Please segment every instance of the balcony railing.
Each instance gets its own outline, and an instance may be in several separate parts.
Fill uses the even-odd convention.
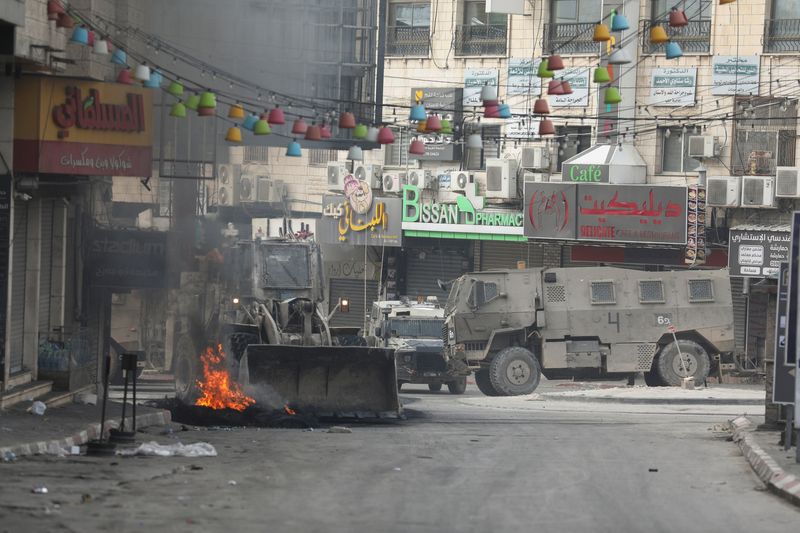
[[[653,26],[659,25],[663,27],[672,41],[679,44],[684,54],[705,54],[710,53],[710,40],[712,24],[711,20],[690,20],[687,26],[675,28],[670,26],[667,19],[661,20],[642,20],[642,26],[643,52],[646,54],[663,53],[665,44],[654,44],[650,42],[650,31]]]
[[[800,19],[785,19],[781,20],[765,20],[764,47],[764,51],[768,53],[793,52],[800,51]]]
[[[507,50],[507,24],[500,25],[461,25],[456,28],[455,45],[455,53],[459,56],[492,56],[505,55]]]
[[[426,57],[429,55],[430,45],[430,27],[389,26],[387,29],[386,50],[386,56],[403,56]]]
[[[599,55],[600,49],[599,44],[592,39],[595,26],[595,23],[546,23],[544,30],[544,46],[545,54],[556,53],[563,55],[590,54]]]

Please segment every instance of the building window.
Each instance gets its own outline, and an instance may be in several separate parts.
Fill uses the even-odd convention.
[[[800,3],[796,0],[773,0],[770,19],[765,21],[765,52],[793,52],[800,51]]]
[[[429,2],[399,2],[389,4],[389,17],[387,27],[387,35],[386,52],[387,56],[428,56],[430,47],[430,32],[431,6]]]
[[[311,149],[309,152],[309,165],[315,167],[327,167],[328,162],[334,162],[338,161],[338,153],[336,150],[322,149]]]
[[[245,164],[252,163],[268,163],[268,146],[244,146],[243,153],[243,161]]]
[[[705,54],[710,53],[711,16],[711,0],[696,0],[691,2],[677,3],[673,0],[653,0],[651,6],[651,16],[649,21],[645,21],[642,34],[644,52],[649,54],[656,53],[664,53],[665,44],[656,44],[650,43],[649,36],[651,27],[658,25],[663,27],[672,41],[679,44],[684,54]],[[687,26],[676,28],[669,26],[669,13],[674,6],[685,10],[689,22]]]
[[[693,172],[699,165],[699,161],[689,157],[689,137],[695,134],[693,129],[685,129],[678,127],[670,128],[659,128],[659,134],[661,153],[661,165],[660,172]]]
[[[591,284],[591,304],[612,304],[616,303],[614,281],[593,281]]]
[[[465,0],[463,6],[463,23],[456,28],[456,55],[463,56],[505,55],[507,50],[507,14],[485,13],[485,1]]]
[[[556,134],[560,139],[558,145],[556,156],[556,171],[560,173],[562,163],[572,157],[588,149],[591,145],[591,126],[561,126],[557,127]]]
[[[598,44],[592,40],[595,25],[602,19],[602,0],[551,0],[551,22],[545,25],[545,41],[544,46],[545,54],[556,52],[563,55],[578,54],[599,54]]]
[[[391,144],[385,145],[384,162],[385,167],[400,167],[405,168],[408,163],[408,152],[411,136],[407,130],[402,128],[391,128],[395,135],[395,142]],[[416,169],[416,164],[413,165]]]
[[[731,149],[731,167],[733,175],[775,175],[775,166],[794,166],[797,128],[797,101],[784,98],[767,97],[737,98],[737,110],[741,118],[734,122],[734,134]]]
[[[478,127],[475,124],[471,130],[468,124],[465,135],[472,133],[479,133],[483,141],[483,148],[479,150],[477,149],[466,149],[466,170],[485,170],[485,162],[487,158],[496,158],[500,156],[500,148],[501,126],[488,126]]]

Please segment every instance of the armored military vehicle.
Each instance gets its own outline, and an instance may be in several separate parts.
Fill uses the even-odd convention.
[[[708,375],[715,355],[732,351],[734,347],[733,312],[728,270],[699,270],[652,272],[610,267],[503,270],[466,274],[453,282],[446,307],[444,336],[445,354],[450,364],[461,367],[461,372],[474,371],[477,385],[486,396],[530,394],[537,386],[542,372],[547,378],[624,376],[643,371],[648,385],[679,385],[688,376],[701,383]]]

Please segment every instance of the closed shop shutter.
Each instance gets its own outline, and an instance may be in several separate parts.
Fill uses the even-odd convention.
[[[743,285],[743,278],[737,277],[730,277],[734,319],[734,328],[735,348],[737,352],[743,353],[746,348],[745,344],[746,334],[746,326],[748,303],[747,297],[742,293]]]
[[[329,312],[333,310],[341,298],[349,300],[349,313],[336,312],[329,323],[333,327],[363,327],[367,311],[371,309],[373,302],[378,298],[378,281],[366,281],[366,303],[365,299],[365,281],[357,279],[334,278],[329,280]]]
[[[751,291],[748,304],[747,345],[747,361],[755,368],[760,368],[765,354],[766,331],[768,294],[762,291]]]
[[[50,312],[52,277],[53,237],[53,215],[54,201],[50,200],[42,202],[41,221],[41,260],[40,283],[39,308],[39,330],[40,336],[50,333]]]
[[[446,300],[448,294],[437,286],[437,280],[448,281],[454,279],[471,270],[471,262],[467,254],[467,248],[424,248],[420,248],[407,250],[405,267],[406,285],[405,295],[414,301],[419,297],[437,296],[442,301]]]
[[[10,372],[14,373],[22,371],[24,322],[25,308],[25,285],[27,261],[27,204],[17,203],[14,207],[14,219],[13,232],[11,305],[10,328],[9,334],[10,342]]]
[[[475,270],[483,271],[493,269],[516,269],[518,261],[525,261],[527,268],[539,267],[543,265],[543,245],[529,242],[484,241],[480,243],[481,248],[480,259],[480,268]]]

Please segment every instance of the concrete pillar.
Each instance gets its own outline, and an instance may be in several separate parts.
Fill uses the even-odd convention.
[[[37,367],[39,338],[39,292],[41,265],[41,217],[42,203],[41,199],[33,199],[28,205],[27,228],[27,252],[25,285],[25,303],[23,337],[23,367],[30,369],[33,380],[37,378]]]
[[[776,325],[777,299],[777,286],[770,286],[770,290],[768,295],[766,333],[765,346],[765,370],[766,374],[765,379],[765,420],[764,425],[768,427],[777,427],[780,413],[780,407],[776,404],[772,403],[774,376],[775,352],[774,353]]]
[[[7,174],[0,179],[10,180],[13,167],[13,154],[14,78],[2,76],[0,80],[0,157],[0,173]],[[3,330],[3,337],[4,341],[3,352],[6,356],[6,362],[0,370],[0,393],[8,388],[10,369],[9,361],[10,343],[8,332],[10,328],[11,298],[11,282],[12,248],[8,247],[7,266],[8,278],[0,281],[6,284],[5,321],[0,326]],[[9,234],[4,237],[10,242],[14,216],[13,207],[13,185],[12,188],[12,197],[8,199],[10,203],[9,218]]]
[[[53,216],[53,248],[51,270],[52,274],[50,295],[51,301],[49,322],[52,328],[64,328],[65,322],[66,285],[67,263],[66,251],[67,241],[67,230],[68,202],[55,202]]]

